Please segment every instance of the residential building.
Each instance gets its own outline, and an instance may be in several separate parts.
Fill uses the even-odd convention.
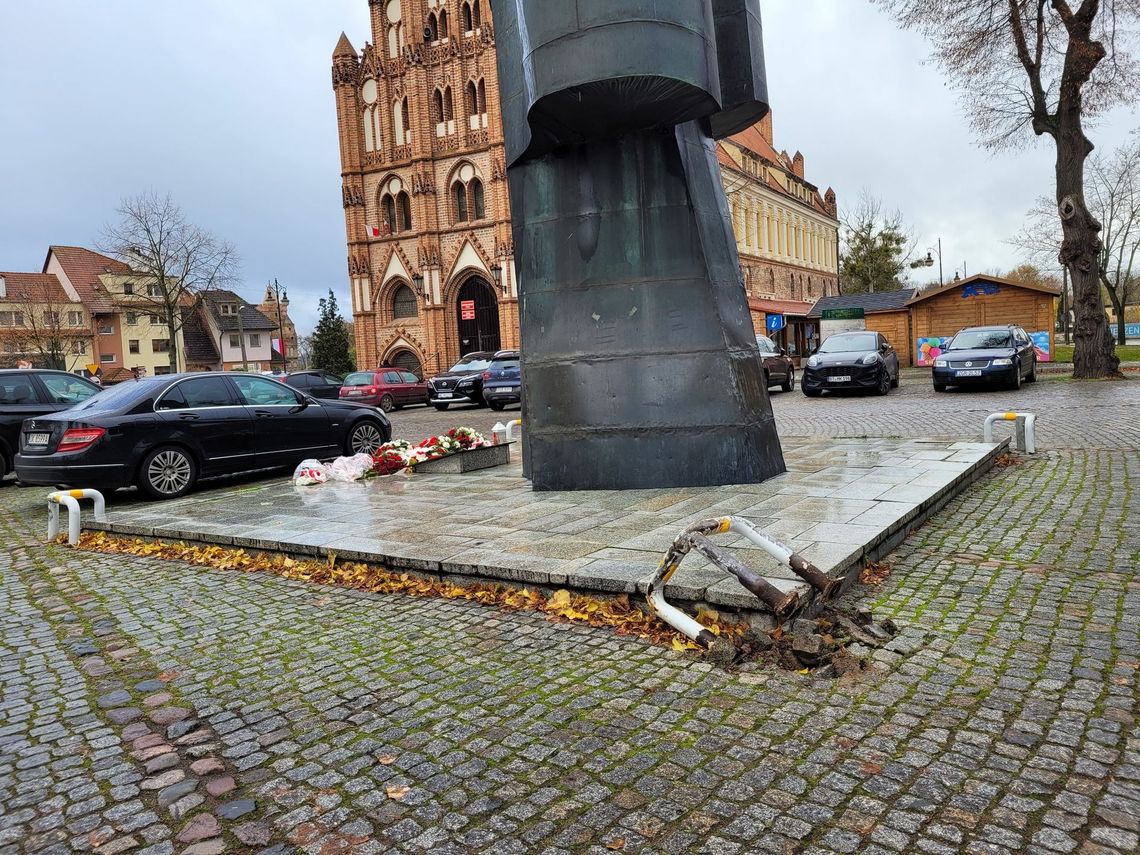
[[[216,350],[220,363],[215,367],[225,370],[269,371],[273,368],[272,341],[277,329],[276,324],[234,292],[220,289],[205,292],[201,296],[200,325],[195,327],[197,337],[199,328]],[[196,341],[196,350],[202,344]]]
[[[518,305],[491,9],[488,0],[369,0],[372,39],[359,53],[343,33],[332,55],[332,82],[336,101],[351,303],[359,367],[395,364],[426,375],[450,365],[466,352],[518,345]],[[770,115],[763,123],[720,143],[717,150],[733,217],[754,324],[761,333],[770,314],[785,324],[774,336],[786,346],[806,343],[809,324],[804,317],[816,298],[837,292],[836,199],[831,189],[822,195],[805,177],[803,156],[775,151]]]
[[[12,368],[25,362],[39,368],[53,368],[81,373],[91,361],[94,344],[90,316],[83,304],[69,295],[55,275],[43,273],[3,272],[0,276],[0,368]]]

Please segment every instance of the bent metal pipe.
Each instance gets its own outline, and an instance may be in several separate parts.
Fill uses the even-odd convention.
[[[717,566],[733,575],[772,611],[778,621],[783,622],[799,606],[799,596],[793,592],[783,593],[708,538],[712,535],[731,532],[740,534],[788,567],[827,599],[837,591],[843,580],[829,577],[808,560],[760,530],[749,521],[737,516],[702,521],[688,527],[680,533],[662,559],[647,591],[647,601],[651,612],[705,648],[709,648],[715,637],[709,630],[665,600],[664,587],[690,551],[696,550]]]

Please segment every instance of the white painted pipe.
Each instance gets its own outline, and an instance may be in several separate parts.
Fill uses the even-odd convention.
[[[1015,431],[1015,448],[1030,454],[1035,453],[1035,438],[1034,429],[1036,416],[1032,413],[996,412],[986,417],[983,430],[983,440],[988,443],[993,442],[993,425],[999,421],[1005,421],[1016,422]],[[1016,442],[1019,433],[1024,433],[1024,438],[1022,442]]]
[[[68,543],[73,546],[78,545],[81,529],[81,511],[78,499],[92,499],[94,506],[94,518],[101,522],[106,520],[104,497],[100,492],[92,489],[79,489],[66,491],[54,491],[47,496],[49,517],[48,524],[48,540],[53,540],[58,536],[60,527],[59,512],[60,504],[68,509]]]
[[[515,419],[506,423],[506,438],[508,442],[513,441],[513,429],[516,425],[521,428],[522,424],[522,419]]]

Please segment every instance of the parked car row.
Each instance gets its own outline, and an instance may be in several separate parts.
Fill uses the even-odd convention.
[[[6,470],[10,462],[23,485],[65,485],[110,489],[134,485],[151,498],[175,498],[188,492],[200,478],[297,465],[301,460],[371,452],[392,438],[389,418],[377,407],[313,397],[268,377],[249,374],[204,372],[143,378],[102,389],[71,374],[47,371],[0,371],[0,411],[3,415],[3,436],[0,457]],[[18,430],[12,430],[15,419],[23,420]]]
[[[968,328],[961,330],[941,347],[932,367],[933,391],[943,392],[952,387],[996,385],[1018,390],[1023,382],[1036,381],[1037,355],[1032,338],[1016,324]],[[853,331],[831,335],[809,356],[803,371],[801,387],[805,395],[816,398],[826,390],[859,389],[885,395],[899,384],[899,358],[892,345],[879,333],[871,331]],[[761,344],[761,353],[767,376],[769,363]]]
[[[430,405],[443,412],[453,404],[472,404],[499,409],[521,400],[521,376],[519,372],[519,354],[517,350],[503,350],[495,352],[475,352],[466,355],[447,371],[423,380],[410,371],[392,366],[382,366],[374,370],[352,372],[342,380],[323,371],[304,371],[291,373],[283,378],[285,383],[316,398],[346,400],[374,406],[388,412],[412,405]],[[489,381],[494,382],[494,394],[485,395],[484,384]]]

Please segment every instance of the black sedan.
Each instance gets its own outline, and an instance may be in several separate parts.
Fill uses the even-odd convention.
[[[0,369],[0,480],[12,470],[14,457],[18,449],[20,428],[25,419],[64,410],[97,394],[100,390],[99,386],[79,376],[62,371],[25,369]]]
[[[880,333],[866,331],[834,333],[826,339],[807,361],[801,377],[801,387],[805,395],[816,398],[825,390],[853,389],[870,390],[885,396],[892,387],[897,387],[899,382],[899,359],[893,347]]]
[[[958,332],[935,360],[932,371],[933,387],[936,392],[944,392],[948,386],[982,385],[999,384],[1014,389],[1020,388],[1022,382],[1036,382],[1036,351],[1031,338],[1022,328],[1011,325],[967,328]]]
[[[441,411],[447,410],[451,404],[466,403],[484,404],[482,393],[483,372],[488,368],[495,353],[479,351],[466,354],[448,371],[431,377],[427,380],[428,386],[429,403]]]
[[[176,498],[188,492],[199,479],[267,468],[292,467],[307,457],[322,459],[346,454],[369,453],[391,438],[391,424],[378,409],[353,403],[315,399],[267,377],[244,374],[201,373],[160,376],[131,381],[107,389],[70,410],[25,421],[14,466],[21,483],[111,489],[135,485],[152,499]]]

